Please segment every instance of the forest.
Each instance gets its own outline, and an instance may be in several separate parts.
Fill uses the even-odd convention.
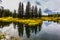
[[[41,17],[42,12],[41,14],[41,8],[38,9],[37,6],[32,6],[32,8],[30,2],[27,2],[26,8],[24,12],[24,4],[20,2],[19,5],[18,9],[18,13],[17,14],[15,9],[14,12],[12,12],[8,9],[3,9],[5,8],[1,6],[0,11],[0,18],[3,17],[10,17],[17,18],[15,17],[20,18],[24,18],[22,17],[27,18],[31,18],[36,17],[34,18]]]

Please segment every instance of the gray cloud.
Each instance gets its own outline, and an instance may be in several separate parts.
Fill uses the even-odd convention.
[[[38,5],[41,5],[40,2],[36,1],[34,2]]]

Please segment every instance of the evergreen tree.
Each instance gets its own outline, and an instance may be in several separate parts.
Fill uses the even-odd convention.
[[[39,8],[39,12],[38,16],[41,17],[42,14],[41,9],[42,8]]]
[[[23,17],[24,9],[23,3],[20,2],[19,4],[18,13],[18,17],[21,18]]]
[[[25,14],[26,18],[29,18],[30,16],[30,2],[28,2],[26,6],[26,13]]]
[[[16,18],[16,10],[14,10],[13,18]]]
[[[10,15],[10,11],[11,10],[7,9],[5,11],[4,9],[3,17],[9,17]]]
[[[4,8],[5,7],[1,6],[1,17],[3,17],[4,13],[3,15],[4,9]]]
[[[0,8],[0,17],[3,17],[1,16],[2,12],[1,14],[2,10]]]
[[[24,10],[24,6],[22,2],[22,14],[21,14],[23,18]]]
[[[36,19],[37,16],[39,14],[37,13],[38,9],[37,11],[37,6],[35,6],[35,14],[34,14]]]
[[[32,6],[32,10],[31,14],[32,14],[31,16],[33,19],[34,15],[34,6]]]
[[[19,4],[18,13],[18,17],[21,18],[21,8],[22,10],[21,1]]]

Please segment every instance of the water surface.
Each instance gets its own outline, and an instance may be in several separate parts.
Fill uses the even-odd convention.
[[[56,22],[50,21],[44,21],[38,25],[33,26],[25,25],[27,24],[17,23],[12,23],[4,22],[0,22],[0,32],[5,33],[10,36],[18,37],[22,40],[60,40],[60,24]]]

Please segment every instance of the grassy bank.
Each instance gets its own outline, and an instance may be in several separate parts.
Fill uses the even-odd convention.
[[[28,19],[23,19],[25,18],[22,19],[18,18],[6,17],[2,17],[1,19],[0,17],[0,21],[7,22],[18,22],[30,25],[36,25],[42,22],[43,21],[56,21],[60,22],[60,17],[46,17],[36,18],[30,19],[32,18]]]
[[[4,18],[0,18],[0,21],[7,22],[18,22],[30,25],[31,26],[32,25],[36,25],[42,22],[42,20],[38,19],[26,19],[14,18],[10,17],[6,17]]]

